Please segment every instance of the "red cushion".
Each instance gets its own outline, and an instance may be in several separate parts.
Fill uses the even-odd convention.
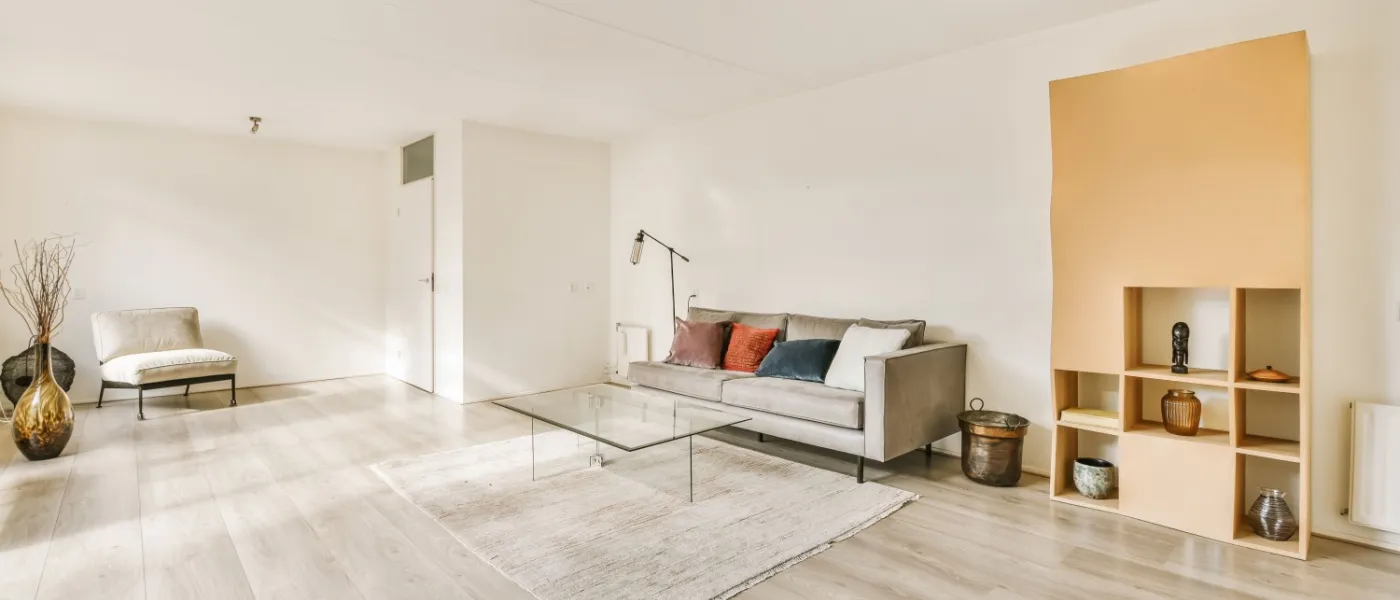
[[[763,329],[751,327],[738,323],[734,323],[728,347],[723,360],[723,368],[727,370],[749,372],[755,372],[764,358],[770,351],[779,332],[779,329]]]

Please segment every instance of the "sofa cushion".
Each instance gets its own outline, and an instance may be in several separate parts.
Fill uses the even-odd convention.
[[[97,357],[100,362],[109,361],[125,355],[174,350],[202,348],[203,344],[199,323],[198,310],[190,307],[178,307],[100,312],[91,315]]]
[[[908,330],[901,328],[869,328],[856,325],[848,329],[840,344],[824,379],[824,384],[831,387],[861,392],[865,392],[865,358],[901,350],[909,336]]]
[[[675,393],[720,402],[722,383],[730,380],[754,377],[752,373],[695,368],[661,362],[649,361],[645,362],[634,362],[629,365],[628,378],[637,384]]]
[[[828,339],[804,339],[778,343],[763,360],[756,373],[760,377],[774,377],[822,383],[840,344],[840,340]]]
[[[682,320],[677,318],[671,350],[664,362],[672,364],[709,369],[720,368],[724,353],[729,322],[707,322]]]
[[[896,328],[908,330],[910,334],[903,346],[904,350],[924,345],[924,335],[926,328],[926,322],[921,320],[909,320],[887,321],[874,320],[862,318],[857,323],[864,327],[880,329],[892,329]]]
[[[863,409],[864,393],[832,388],[819,383],[782,379],[760,377],[756,378],[728,381],[723,384],[722,403],[764,412],[853,429],[861,429],[863,425]]]
[[[735,312],[731,311],[726,311],[697,307],[689,307],[687,314],[687,320],[695,322],[715,322],[734,321]]]
[[[756,372],[764,358],[772,348],[779,329],[763,329],[750,327],[740,323],[734,323],[729,344],[723,358],[723,369],[733,371]]]
[[[794,314],[789,317],[786,339],[790,341],[813,339],[821,339],[840,340],[850,326],[857,323],[858,319],[840,319]]]
[[[688,311],[687,319],[693,321],[706,321],[710,322],[725,321],[730,321],[761,329],[777,329],[781,331],[775,341],[784,341],[786,337],[786,331],[789,315],[785,313],[751,313],[735,311],[724,311],[699,307],[691,307]]]
[[[124,355],[103,363],[99,368],[101,378],[105,381],[138,385],[191,378],[232,374],[236,371],[237,358],[223,352],[207,349],[183,349]]]

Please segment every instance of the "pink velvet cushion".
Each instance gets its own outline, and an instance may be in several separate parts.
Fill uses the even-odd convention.
[[[688,321],[677,318],[676,329],[670,354],[665,361],[667,363],[700,368],[715,369],[720,367],[723,357],[725,337],[730,322],[708,322]]]

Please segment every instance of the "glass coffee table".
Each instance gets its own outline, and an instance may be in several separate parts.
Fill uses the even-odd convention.
[[[693,435],[750,420],[719,411],[691,405],[657,394],[610,385],[594,385],[496,401],[498,405],[532,418],[532,476],[534,480],[596,466],[643,483],[687,501],[693,501]]]

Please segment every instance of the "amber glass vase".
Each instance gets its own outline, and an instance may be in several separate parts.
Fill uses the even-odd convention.
[[[1183,389],[1171,389],[1161,398],[1161,407],[1164,429],[1170,433],[1183,436],[1193,436],[1197,434],[1201,417],[1202,405],[1200,401],[1191,390]]]
[[[62,452],[72,435],[74,422],[74,415],[69,397],[55,379],[52,369],[52,354],[50,345],[42,341],[38,346],[36,354],[37,363],[32,381],[15,405],[12,433],[15,444],[23,455],[31,461],[45,460],[56,457]]]

